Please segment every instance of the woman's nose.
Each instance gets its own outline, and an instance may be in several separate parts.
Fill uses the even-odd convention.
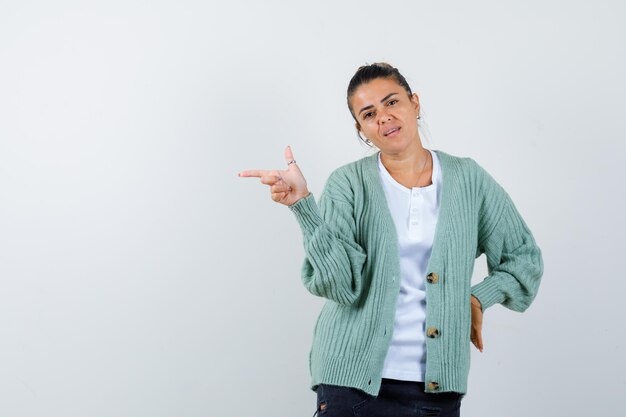
[[[387,122],[391,120],[391,116],[384,111],[380,111],[382,112],[379,112],[379,116],[378,120],[379,124],[381,124]]]

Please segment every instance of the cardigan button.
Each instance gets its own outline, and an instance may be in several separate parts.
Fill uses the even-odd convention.
[[[427,279],[426,277],[428,283],[435,284],[438,282],[439,278],[438,274],[436,272],[432,272],[427,275]]]
[[[440,333],[438,329],[434,327],[429,327],[426,332],[427,336],[430,338],[435,338],[439,337]]]
[[[433,381],[429,382],[427,386],[429,391],[435,391],[439,389],[439,384],[436,382]]]

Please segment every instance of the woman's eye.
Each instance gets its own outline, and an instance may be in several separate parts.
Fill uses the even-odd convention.
[[[367,119],[371,117],[372,117],[373,113],[371,112],[366,113],[363,117],[363,119]]]
[[[387,104],[390,106],[395,104],[399,101],[397,99],[394,99],[390,100]]]

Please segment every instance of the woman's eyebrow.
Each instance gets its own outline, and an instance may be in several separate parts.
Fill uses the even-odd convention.
[[[399,94],[395,92],[393,92],[389,94],[379,101],[382,103],[392,96],[392,95]],[[363,112],[363,111],[368,109],[373,108],[373,105],[369,105],[364,107],[359,111],[358,115],[359,114]]]

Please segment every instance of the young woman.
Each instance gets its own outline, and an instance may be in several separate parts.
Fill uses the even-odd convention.
[[[285,151],[287,170],[257,170],[240,172],[242,177],[258,177],[270,187],[272,200],[290,207],[302,229],[306,256],[302,269],[302,282],[311,293],[328,299],[317,320],[310,357],[311,388],[317,392],[317,414],[328,417],[359,416],[459,416],[461,400],[467,388],[471,341],[481,352],[483,347],[481,332],[483,311],[497,303],[516,311],[524,311],[535,297],[543,270],[542,255],[531,233],[505,190],[473,160],[423,148],[418,131],[420,100],[397,69],[383,62],[360,67],[349,83],[347,99],[359,136],[379,152],[334,170],[317,203],[313,197],[289,147]],[[480,283],[471,287],[474,259],[484,252],[490,274]]]

